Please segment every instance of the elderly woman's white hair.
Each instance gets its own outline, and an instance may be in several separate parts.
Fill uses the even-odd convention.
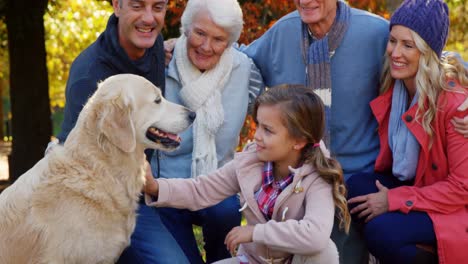
[[[241,8],[237,0],[189,0],[181,19],[181,33],[187,36],[191,28],[194,17],[201,11],[207,11],[214,23],[221,27],[229,33],[229,45],[237,41],[239,38],[243,28],[243,16]]]

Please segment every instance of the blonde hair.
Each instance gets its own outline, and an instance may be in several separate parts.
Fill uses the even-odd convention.
[[[305,138],[307,142],[301,153],[301,162],[310,164],[314,166],[321,178],[331,185],[334,203],[338,210],[338,217],[340,220],[340,228],[343,228],[348,233],[351,220],[347,205],[346,192],[346,188],[344,184],[343,172],[341,166],[336,160],[326,157],[319,147],[313,146],[323,138],[325,127],[325,119],[324,106],[322,100],[311,89],[301,85],[286,85],[273,86],[257,98],[254,109],[254,118],[256,118],[259,105],[278,105],[282,111],[282,120],[290,135],[295,138]]]
[[[421,118],[424,131],[432,138],[434,133],[431,124],[435,118],[437,110],[437,102],[439,94],[444,90],[449,90],[447,83],[447,79],[454,79],[459,81],[462,86],[468,86],[468,74],[464,67],[454,55],[450,54],[440,59],[437,55],[421,37],[417,33],[410,29],[417,48],[421,53],[417,72],[415,78],[416,89],[419,94],[416,116]],[[387,54],[385,58],[381,81],[382,84],[380,92],[382,94],[389,90],[393,85],[395,81],[390,72],[390,60]]]

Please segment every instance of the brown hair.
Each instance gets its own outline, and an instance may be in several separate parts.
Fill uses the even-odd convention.
[[[340,164],[335,160],[325,156],[320,147],[313,146],[321,141],[324,135],[325,125],[325,115],[323,102],[313,90],[302,85],[297,85],[285,84],[272,87],[266,91],[257,98],[254,108],[254,118],[256,119],[258,109],[260,105],[278,105],[282,111],[282,121],[291,136],[297,138],[305,138],[307,142],[306,146],[302,149],[301,162],[313,165],[322,179],[332,185],[334,203],[338,210],[338,216],[340,220],[340,227],[345,229],[348,233],[350,224],[350,216],[347,205],[346,194],[346,189],[344,183],[343,173]]]

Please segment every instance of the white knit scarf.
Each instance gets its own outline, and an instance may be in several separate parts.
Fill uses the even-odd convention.
[[[180,92],[180,96],[183,102],[187,107],[196,112],[196,118],[193,127],[193,146],[191,172],[192,179],[193,178],[202,174],[206,174],[217,169],[217,154],[215,140],[216,134],[218,130],[224,122],[224,112],[221,95],[225,85],[231,74],[233,63],[233,57],[232,48],[228,47],[222,55],[218,63],[211,69],[202,72],[193,65],[188,58],[187,49],[187,39],[183,34],[177,41],[175,47],[175,60],[181,82],[183,87]]]

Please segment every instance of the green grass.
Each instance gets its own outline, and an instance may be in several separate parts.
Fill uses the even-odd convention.
[[[204,249],[204,243],[202,229],[200,226],[193,225],[193,230],[197,244],[199,250],[202,257],[205,262],[206,260],[206,253]],[[242,215],[241,225],[246,225],[246,221],[244,217]]]
[[[202,257],[205,262],[206,260],[206,253],[204,249],[204,243],[202,229],[200,226],[193,225],[193,230],[197,244],[199,250]]]

